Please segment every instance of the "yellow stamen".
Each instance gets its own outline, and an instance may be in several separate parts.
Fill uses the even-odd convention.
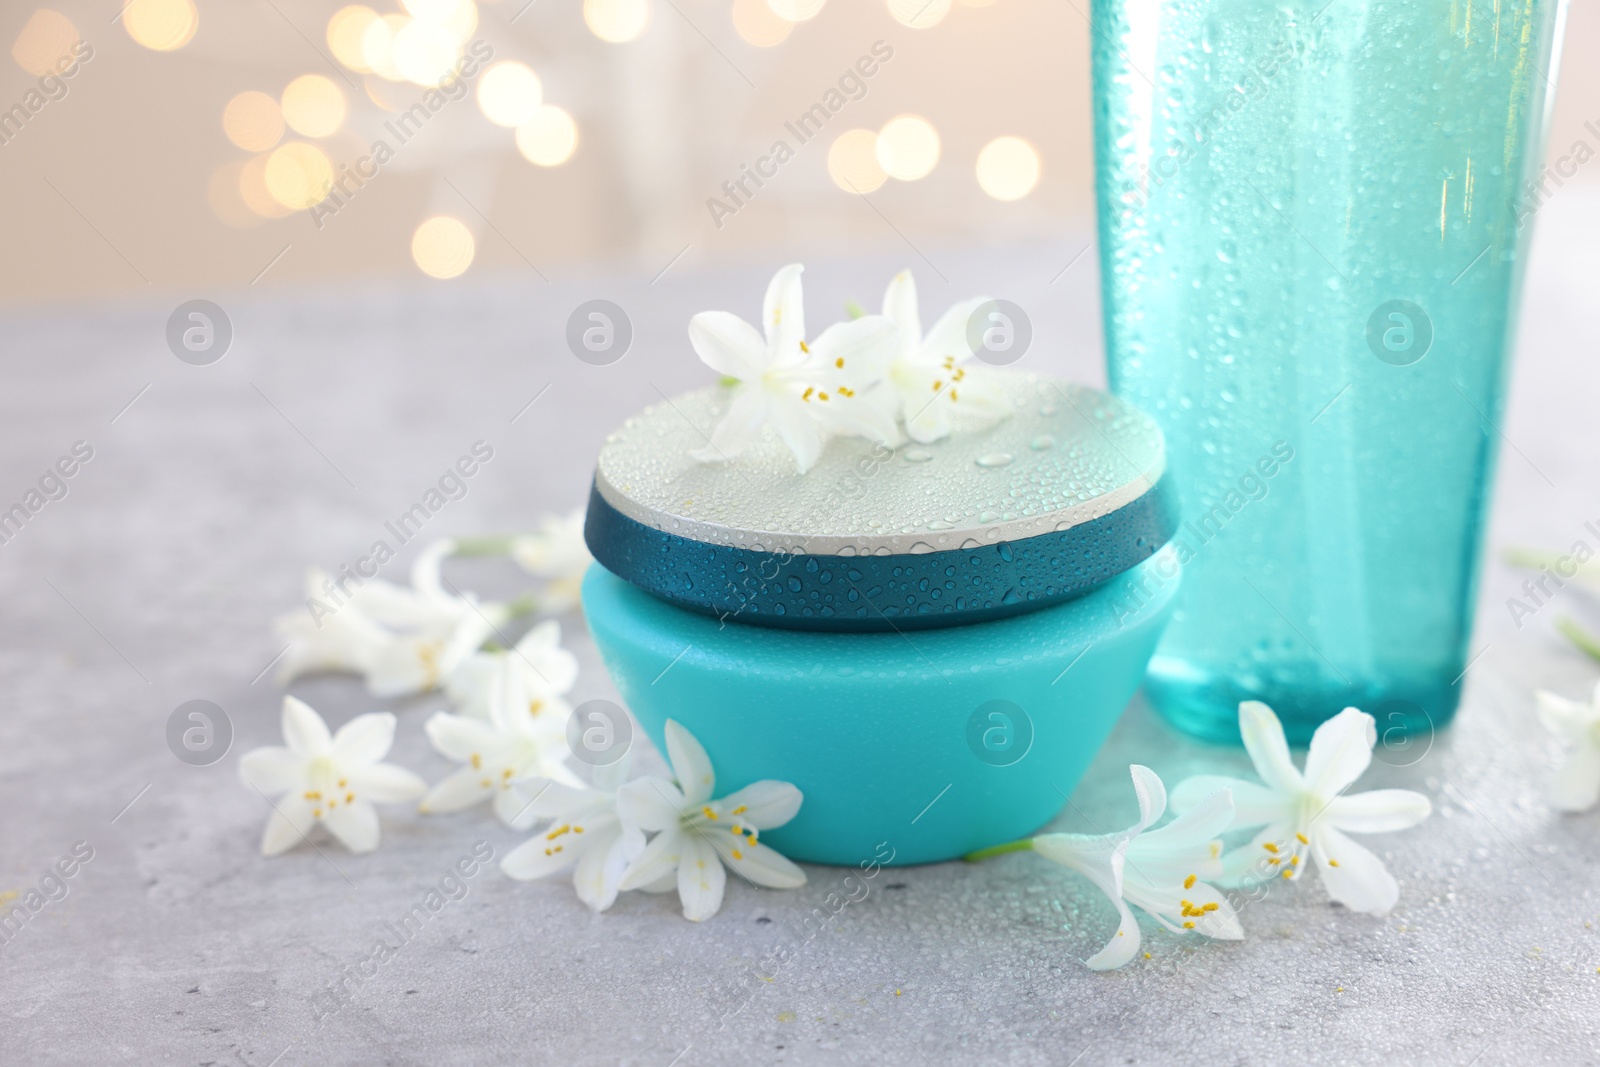
[[[1270,841],[1263,844],[1263,848],[1267,851],[1274,854],[1278,853],[1280,850],[1278,845]]]
[[[712,820],[717,820],[719,817],[717,813],[709,806],[703,806],[702,811],[705,817]]]
[[[835,364],[836,368],[843,369],[844,365],[844,357],[840,357],[836,359]]]
[[[1308,845],[1310,840],[1302,833],[1297,832],[1296,835],[1297,840],[1302,844]]]
[[[1184,929],[1194,929],[1196,924],[1192,921],[1186,921],[1182,924]]]
[[[1190,874],[1185,878],[1183,885],[1185,889],[1191,889],[1196,883],[1198,877],[1194,874]]]
[[[1339,865],[1338,861],[1334,860],[1330,858],[1328,861],[1330,867],[1338,867]]]
[[[799,342],[799,346],[802,352],[809,354],[810,350],[806,343],[803,340]]]

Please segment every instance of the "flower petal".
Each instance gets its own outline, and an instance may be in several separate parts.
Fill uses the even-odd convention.
[[[377,803],[392,803],[412,800],[422,796],[427,790],[426,782],[408,769],[389,763],[379,763],[370,765],[350,768],[345,771],[354,791],[360,796]]]
[[[1535,695],[1539,719],[1547,730],[1566,740],[1576,740],[1588,731],[1597,717],[1593,707],[1568,699],[1547,691],[1539,690]]]
[[[431,788],[422,798],[419,804],[419,811],[430,814],[449,814],[465,810],[482,802],[490,795],[491,787],[483,785],[484,777],[482,772],[470,766],[465,766],[454,772]]]
[[[1405,829],[1421,822],[1431,814],[1431,801],[1424,795],[1410,790],[1396,789],[1382,789],[1351,795],[1341,795],[1330,801],[1323,815],[1324,821],[1342,831],[1358,833],[1388,832]]]
[[[672,826],[651,839],[645,848],[632,862],[621,878],[619,888],[625,891],[649,887],[653,889],[655,884],[666,879],[676,871],[682,857],[685,834],[678,826]]]
[[[716,808],[744,825],[760,830],[772,829],[786,824],[796,815],[803,802],[803,793],[791,783],[772,780],[763,780],[751,784],[717,801]]]
[[[561,628],[559,622],[552,619],[538,624],[516,643],[515,651],[520,654],[521,665],[531,671],[553,694],[567,694],[578,679],[579,668],[576,656],[561,646]]]
[[[1376,742],[1375,722],[1373,717],[1353,707],[1348,707],[1319,726],[1312,737],[1305,765],[1304,781],[1308,790],[1322,799],[1334,797],[1358,779],[1370,765],[1372,750]]]
[[[1303,870],[1303,865],[1292,864],[1288,867],[1289,875],[1284,874],[1286,859],[1295,855],[1295,850],[1285,843],[1295,841],[1297,832],[1295,824],[1286,819],[1266,826],[1246,845],[1227,853],[1222,858],[1223,873],[1218,880],[1222,885],[1254,887],[1285,877],[1296,881]],[[1271,843],[1278,851],[1267,850],[1264,845]]]
[[[911,271],[907,269],[900,272],[891,279],[884,296],[881,314],[896,325],[900,331],[900,358],[910,358],[914,356],[921,341],[922,334],[916,286]]]
[[[1119,915],[1119,928],[1105,947],[1085,962],[1090,969],[1102,971],[1115,969],[1127,964],[1140,949],[1141,937],[1136,917],[1120,896],[1110,896],[1112,903],[1117,907]]]
[[[538,818],[566,818],[591,806],[605,805],[609,799],[597,791],[562,783],[545,776],[537,776],[513,781],[513,787]]]
[[[916,442],[926,444],[941,440],[950,434],[952,427],[949,404],[940,402],[942,394],[931,389],[926,395],[907,396],[902,411],[907,435]]]
[[[735,389],[728,409],[712,431],[707,446],[694,451],[692,455],[697,461],[705,463],[724,462],[734,459],[759,439],[761,428],[768,419],[772,405],[773,393],[763,385],[746,385]]]
[[[1129,767],[1140,809],[1140,820],[1129,830],[1130,834],[1139,834],[1163,816],[1167,805],[1166,790],[1159,777],[1150,769],[1142,765],[1134,764]]]
[[[392,746],[397,722],[395,715],[388,712],[373,712],[361,715],[344,724],[333,737],[331,743],[331,755],[342,765],[352,768],[376,763],[386,755]]]
[[[722,311],[709,311],[696,314],[689,320],[688,333],[692,348],[705,365],[721,375],[748,382],[759,379],[766,368],[769,357],[767,345],[760,332],[736,315]]]
[[[424,729],[435,749],[455,762],[464,763],[470,762],[474,755],[482,756],[500,747],[503,742],[502,735],[493,725],[478,719],[436,711],[425,723]]]
[[[379,818],[376,808],[369,801],[359,798],[352,803],[345,804],[325,813],[322,820],[332,834],[352,852],[357,853],[371,852],[378,846],[380,838]]]
[[[1293,764],[1281,723],[1270,707],[1260,701],[1244,701],[1239,706],[1240,728],[1244,746],[1250,756],[1258,774],[1269,788],[1277,792],[1292,794],[1300,791],[1303,784],[1302,777]]]
[[[1210,938],[1224,940],[1243,940],[1244,932],[1234,907],[1219,890],[1208,883],[1199,882],[1186,892],[1197,910],[1204,911],[1207,905],[1215,904],[1216,908],[1206,912],[1203,916],[1190,918],[1195,924],[1193,929]]]
[[[573,884],[579,899],[597,913],[606,910],[614,903],[618,894],[621,877],[628,867],[631,860],[644,846],[642,835],[632,840],[618,828],[614,829],[586,844],[573,875]]]
[[[1312,853],[1319,864],[1322,880],[1333,900],[1355,911],[1377,916],[1387,915],[1399,898],[1399,886],[1377,856],[1330,826],[1318,826],[1312,838]]]
[[[265,830],[261,846],[262,854],[266,856],[278,855],[306,839],[316,820],[311,802],[297,795],[292,795],[275,802]]]
[[[820,403],[809,405],[811,412],[819,426],[826,432],[841,435],[862,437],[880,444],[891,444],[897,441],[899,434],[891,410],[871,397],[836,397],[826,404]]]
[[[281,722],[282,732],[289,748],[302,755],[312,757],[326,755],[331,748],[332,740],[325,722],[316,711],[302,701],[292,696],[285,696],[282,707]]]
[[[1144,877],[1156,884],[1169,879],[1177,883],[1192,874],[1204,878],[1220,876],[1222,869],[1216,840],[1233,819],[1231,792],[1224,791],[1212,794],[1194,808],[1161,828],[1140,834],[1129,843],[1126,864],[1129,869],[1137,868]]]
[[[826,444],[826,434],[823,428],[824,414],[821,410],[825,403],[819,400],[811,404],[795,396],[781,395],[773,398],[768,410],[768,416],[775,431],[794,456],[799,473],[806,474],[819,459]]]
[[[267,746],[244,753],[239,764],[241,779],[248,785],[269,796],[276,796],[297,788],[304,782],[307,758],[284,746]]]
[[[444,559],[454,554],[457,546],[455,540],[447,537],[436,540],[424,547],[414,561],[410,570],[410,577],[413,588],[424,596],[446,602],[454,600],[454,596],[445,592],[442,585],[442,563]]]
[[[711,798],[714,788],[714,772],[711,762],[702,745],[687,729],[674,720],[668,719],[664,731],[667,754],[683,796],[688,805],[696,807],[704,804]]]
[[[1551,778],[1548,790],[1549,803],[1559,810],[1575,812],[1589,810],[1600,797],[1600,746],[1586,740],[1580,742]]]
[[[831,325],[811,343],[806,368],[817,384],[837,387],[841,384],[862,393],[884,378],[892,362],[901,339],[899,327],[885,316],[870,316]]]
[[[703,921],[712,917],[720,908],[725,889],[726,873],[720,858],[714,848],[697,834],[684,834],[678,868],[678,888],[684,916],[692,921]]]
[[[493,808],[497,818],[509,828],[524,830],[531,828],[538,818],[526,800],[517,790],[509,788],[496,788],[494,792]]]
[[[728,868],[757,885],[777,889],[794,889],[806,884],[806,876],[802,869],[767,845],[759,843],[752,846],[740,835],[718,833],[709,828],[706,832],[709,841]]]
[[[768,351],[775,357],[774,361],[781,366],[798,362],[804,356],[799,344],[805,340],[805,326],[801,275],[804,269],[803,264],[789,264],[780,269],[771,280],[764,296],[763,313],[763,325]]]
[[[683,811],[688,804],[679,788],[667,780],[652,776],[646,776],[628,783],[617,790],[617,812],[624,822],[648,832],[665,831],[677,826]]]
[[[1289,801],[1259,783],[1224,776],[1198,775],[1185,779],[1174,788],[1170,797],[1171,806],[1179,813],[1193,809],[1213,794],[1225,790],[1231,792],[1233,799],[1234,819],[1228,828],[1243,829],[1286,818]]]
[[[508,877],[521,881],[536,880],[561,871],[572,865],[579,856],[579,852],[563,848],[558,851],[541,834],[531,838],[513,849],[501,862],[501,869]]]
[[[923,357],[938,360],[953,356],[958,364],[974,356],[968,338],[968,327],[972,316],[980,307],[989,302],[990,298],[979,296],[952,305],[935,323],[921,343],[920,352]]]

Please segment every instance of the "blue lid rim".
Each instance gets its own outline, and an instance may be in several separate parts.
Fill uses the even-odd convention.
[[[619,512],[593,484],[583,532],[590,551],[599,563],[633,585],[679,607],[730,622],[792,630],[859,632],[926,629],[967,624],[1034,611],[1081,595],[1151,557],[1176,534],[1178,507],[1165,476],[1146,492],[1116,511],[1066,529],[996,544],[918,554],[837,556],[761,551],[695,541],[649,527]]]

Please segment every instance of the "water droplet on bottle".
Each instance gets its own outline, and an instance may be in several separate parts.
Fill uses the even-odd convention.
[[[1033,438],[1030,442],[1030,448],[1037,451],[1047,450],[1053,447],[1055,443],[1054,436],[1047,434],[1042,434]]]
[[[976,458],[975,462],[981,467],[990,469],[1003,467],[1012,463],[1014,459],[1012,454],[1004,452],[987,453]]]

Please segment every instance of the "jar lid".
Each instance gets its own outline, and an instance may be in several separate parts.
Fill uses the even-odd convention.
[[[740,623],[806,630],[867,631],[957,625],[1037,609],[1081,594],[1152,556],[1176,531],[1176,510],[1167,485],[1164,440],[1153,419],[1123,401],[1089,388],[1016,372],[982,368],[1009,399],[1013,414],[990,425],[962,426],[938,443],[889,446],[858,438],[834,438],[810,472],[799,474],[789,451],[771,433],[729,463],[707,464],[692,458],[726,409],[731,390],[713,385],[649,407],[608,438],[599,455],[585,527],[586,542],[598,562],[633,585],[684,608]]]

